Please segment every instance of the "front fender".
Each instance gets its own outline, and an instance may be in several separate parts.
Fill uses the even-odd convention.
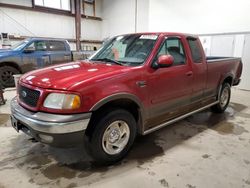
[[[140,108],[140,109],[144,109],[143,104],[141,103],[139,98],[135,95],[128,93],[124,92],[120,92],[122,93],[116,93],[103,98],[93,105],[93,106],[90,110],[90,111],[94,111],[98,109],[105,104],[112,101],[119,99],[128,99],[136,103]]]
[[[21,61],[22,63],[21,57],[20,57],[15,54],[12,55],[14,56],[4,56],[0,57],[0,65],[12,66],[16,68],[20,71],[23,72],[22,70]]]
[[[125,92],[120,92],[122,93],[116,93],[103,98],[93,105],[93,107],[89,110],[91,111],[95,111],[99,109],[110,102],[115,101],[120,99],[123,100],[128,100],[132,102],[138,106],[138,112],[139,116],[138,125],[138,130],[141,135],[143,133],[143,129],[145,122],[145,116],[146,118],[145,110],[144,106],[141,101],[136,95]]]

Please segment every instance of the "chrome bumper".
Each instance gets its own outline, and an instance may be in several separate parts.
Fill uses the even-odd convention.
[[[12,99],[11,104],[11,115],[20,122],[29,128],[34,129],[32,130],[36,131],[49,134],[64,134],[77,132],[86,130],[91,117],[91,113],[76,114],[70,115],[65,115],[53,114],[41,112],[32,112],[27,110],[18,104],[17,101],[16,97]]]

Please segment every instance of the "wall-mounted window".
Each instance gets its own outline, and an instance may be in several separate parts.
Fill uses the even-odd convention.
[[[96,16],[95,9],[95,0],[83,0],[82,2],[83,14],[87,16]]]
[[[48,8],[58,9],[68,11],[72,10],[71,9],[70,4],[70,0],[34,0],[34,5],[36,6],[40,6]]]
[[[94,0],[83,0],[87,3],[94,3]]]

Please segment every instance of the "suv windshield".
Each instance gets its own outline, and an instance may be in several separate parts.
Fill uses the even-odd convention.
[[[88,59],[91,61],[104,61],[121,65],[125,65],[134,66],[143,64],[146,59],[151,52],[158,37],[158,35],[150,34],[135,34],[131,35],[124,35],[115,37],[111,39],[107,42],[93,55]]]

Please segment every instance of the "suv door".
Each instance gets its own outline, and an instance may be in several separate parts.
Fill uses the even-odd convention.
[[[25,66],[25,70],[29,71],[32,70],[45,67],[49,65],[50,64],[50,60],[49,53],[47,50],[47,42],[43,40],[39,41],[35,41],[31,42],[28,46],[25,47],[22,53],[22,58],[23,66]],[[30,50],[27,50],[28,49]]]
[[[55,41],[51,40],[50,42],[49,40],[49,47],[48,49],[50,53],[51,63],[54,64],[63,63],[71,61],[71,52],[70,50],[66,48],[65,43],[62,41]]]
[[[171,67],[161,68],[156,69],[148,75],[148,79],[147,83],[149,91],[150,103],[150,112],[149,110],[150,120],[147,122],[146,129],[151,128],[164,122],[187,112],[188,112],[188,106],[190,103],[192,91],[192,87],[191,86],[193,78],[192,71],[189,60],[186,55],[183,44],[184,39],[177,37],[166,37],[162,43],[152,63],[157,63],[158,57],[161,55],[172,55],[174,59],[174,63]]]

